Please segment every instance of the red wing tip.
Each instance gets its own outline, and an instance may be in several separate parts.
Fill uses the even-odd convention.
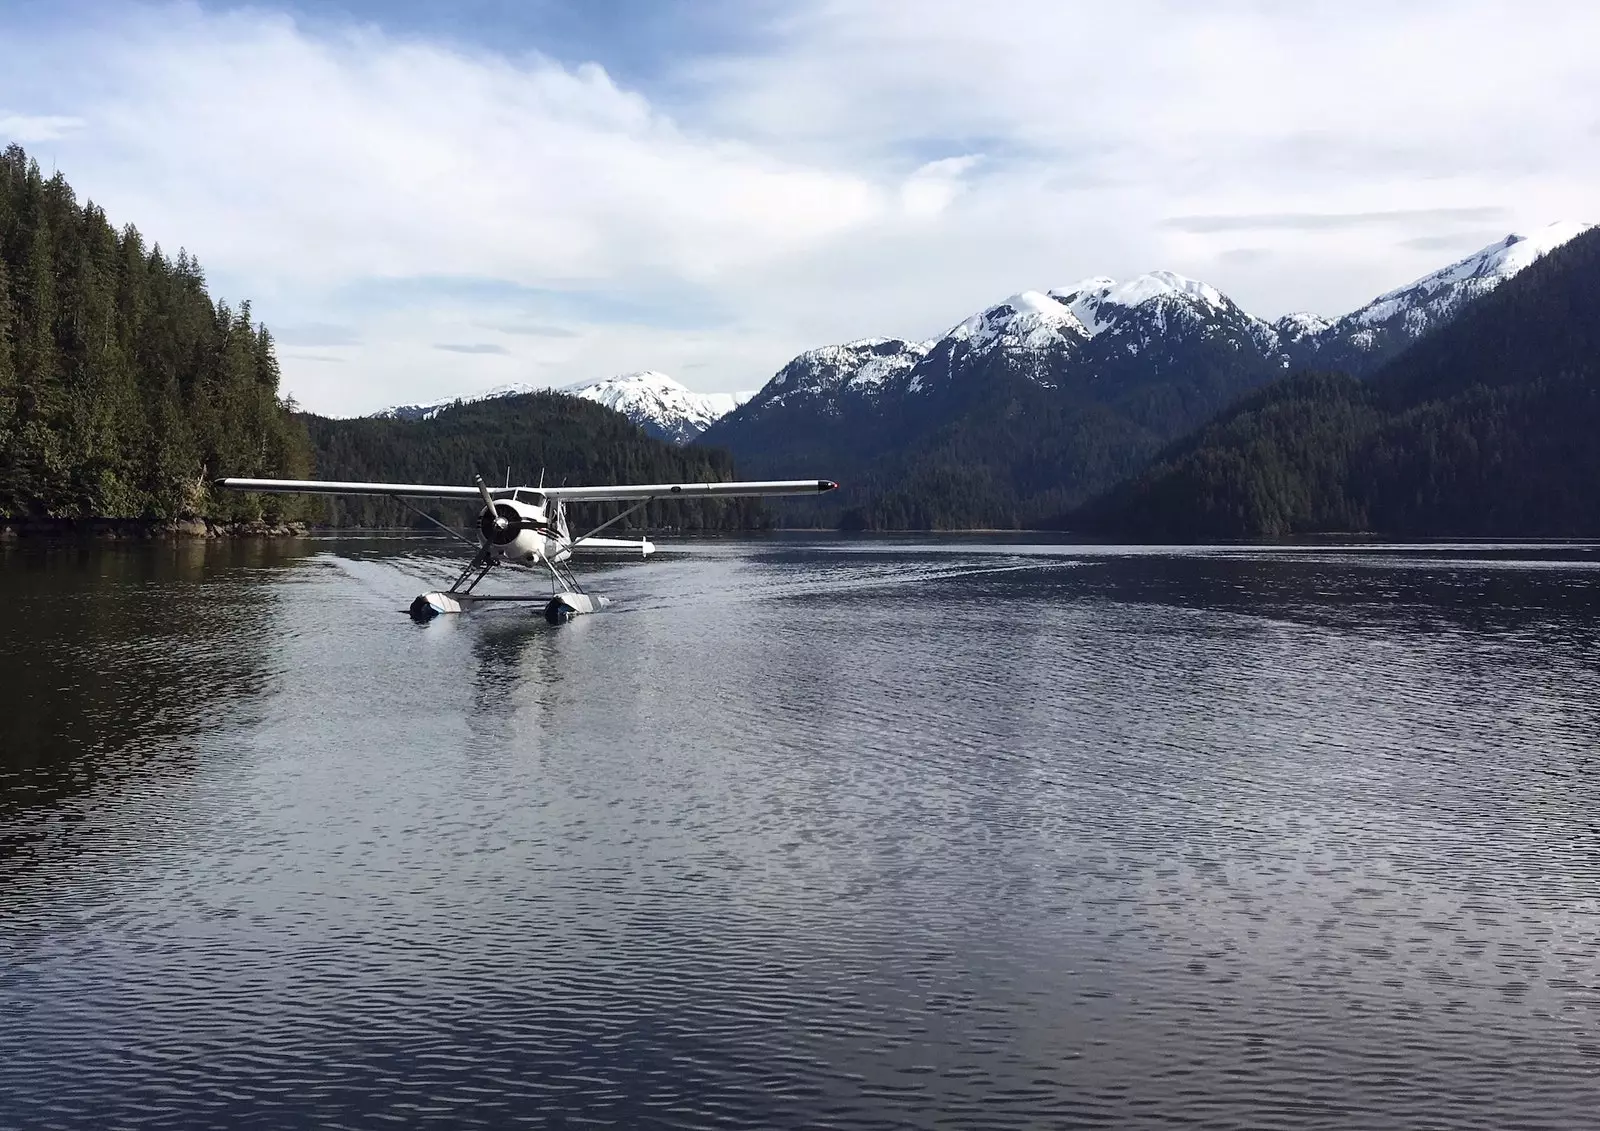
[[[823,492],[837,489],[838,486],[837,482],[823,479],[818,481],[817,488],[819,492]]]

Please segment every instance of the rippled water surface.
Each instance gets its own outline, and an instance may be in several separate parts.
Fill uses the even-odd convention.
[[[439,543],[399,540],[0,551],[0,1127],[260,1126],[1001,1127],[1594,1127],[1600,1097],[1600,556],[1587,547],[1156,551],[985,542],[782,540],[701,544],[595,577],[616,608],[557,629],[509,607],[417,627],[401,610],[451,571]]]

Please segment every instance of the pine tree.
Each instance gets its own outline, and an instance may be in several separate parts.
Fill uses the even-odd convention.
[[[260,504],[213,498],[206,484],[219,474],[310,474],[310,446],[304,428],[277,399],[278,371],[269,334],[252,323],[248,303],[234,310],[207,297],[200,263],[184,249],[172,262],[129,226],[117,231],[92,202],[79,207],[63,176],[46,179],[17,145],[0,153],[0,516],[254,517]]]
[[[0,468],[4,467],[15,423],[17,405],[13,337],[14,319],[8,270],[4,257],[0,254]]]

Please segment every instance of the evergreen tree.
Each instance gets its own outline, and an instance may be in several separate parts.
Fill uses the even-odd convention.
[[[260,500],[214,496],[207,485],[215,475],[308,475],[311,464],[309,437],[278,397],[278,369],[265,328],[252,325],[248,303],[234,310],[209,298],[200,264],[184,249],[171,261],[156,247],[148,250],[135,228],[115,229],[92,202],[79,206],[63,175],[47,179],[15,144],[0,154],[0,517],[172,517],[257,518],[266,513]],[[294,518],[308,504],[294,500],[272,505],[272,517]]]

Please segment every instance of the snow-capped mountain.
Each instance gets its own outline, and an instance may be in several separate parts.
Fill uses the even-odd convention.
[[[825,412],[837,412],[839,400],[854,397],[873,399],[887,386],[898,384],[927,353],[932,343],[917,343],[896,339],[874,338],[810,350],[797,356],[775,375],[759,393],[764,405],[782,408],[816,407]]]
[[[1138,469],[1159,449],[1285,372],[1310,365],[1364,375],[1544,254],[1589,229],[1570,223],[1507,238],[1336,319],[1300,312],[1271,321],[1249,314],[1213,285],[1161,270],[1123,281],[1097,277],[1046,291],[1022,291],[959,321],[940,337],[922,342],[880,337],[810,350],[793,359],[744,405],[709,427],[703,441],[732,449],[742,472],[758,477],[827,474],[843,480],[897,482],[917,468],[923,475],[988,461],[1007,468],[1015,498],[1038,492],[1041,508],[1083,497]],[[950,491],[982,491],[981,482]]]
[[[1102,276],[1047,292],[1023,291],[964,319],[940,337],[923,343],[880,337],[811,350],[793,359],[728,422],[802,408],[836,416],[860,400],[869,411],[891,411],[895,397],[925,393],[960,380],[971,370],[999,363],[1049,389],[1074,376],[1109,378],[1131,365],[1144,370],[1167,370],[1184,363],[1171,353],[1221,350],[1230,358],[1242,353],[1265,370],[1276,366],[1277,334],[1270,325],[1243,312],[1215,287],[1169,272],[1156,272],[1121,283]]]
[[[1591,226],[1571,222],[1554,224],[1529,236],[1515,234],[1335,319],[1301,311],[1270,322],[1245,312],[1215,286],[1168,271],[1156,271],[1121,282],[1100,276],[1046,292],[1022,291],[959,322],[942,336],[924,343],[877,337],[808,351],[790,361],[719,432],[719,436],[742,419],[804,408],[836,416],[858,401],[868,410],[886,410],[896,394],[922,394],[997,356],[1043,385],[1100,384],[1130,378],[1127,369],[1181,371],[1197,361],[1196,351],[1212,354],[1260,377],[1313,363],[1365,373],[1476,298]]]
[[[586,399],[620,412],[651,433],[679,444],[689,442],[713,422],[750,398],[751,393],[694,393],[664,373],[644,371],[571,385],[556,391]],[[422,404],[393,406],[369,415],[373,418],[417,421],[430,419],[453,406],[547,390],[542,387],[519,383],[500,386],[480,394]]]
[[[689,443],[715,421],[731,412],[750,397],[751,393],[695,393],[667,375],[654,371],[641,371],[568,386],[559,391],[595,402],[622,413],[649,432],[678,444]]]
[[[1237,309],[1227,297],[1208,284],[1167,271],[1155,271],[1122,283],[1106,277],[1094,277],[1070,287],[1050,290],[1049,297],[1067,307],[1092,337],[1126,323],[1131,313],[1143,310],[1152,314],[1157,332],[1165,330],[1168,312],[1179,319],[1202,320],[1211,315],[1229,313]]]
[[[1415,336],[1433,324],[1451,316],[1461,304],[1491,290],[1532,264],[1535,260],[1588,230],[1593,225],[1574,222],[1557,222],[1528,235],[1512,234],[1468,257],[1381,296],[1340,320],[1370,327],[1391,325],[1397,318]]]
[[[1541,256],[1575,238],[1594,225],[1569,221],[1551,224],[1528,235],[1511,234],[1469,256],[1381,296],[1334,321],[1316,337],[1316,363],[1326,367],[1360,373],[1404,348],[1429,330],[1453,318],[1463,304],[1490,291],[1531,265]]]

